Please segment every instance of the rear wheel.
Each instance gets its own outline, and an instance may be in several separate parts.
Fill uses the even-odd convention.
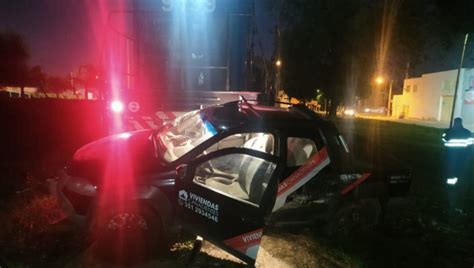
[[[133,263],[143,261],[158,255],[166,250],[166,241],[159,215],[146,206],[138,206],[137,208],[119,209],[104,209],[104,215],[100,215],[100,219],[97,223],[96,234],[96,254],[103,259],[116,263]]]
[[[356,235],[368,231],[378,223],[380,212],[380,202],[376,199],[367,199],[365,200],[355,200],[350,202],[346,202],[339,207],[334,215],[330,219],[326,228],[329,235],[336,236],[341,236]]]

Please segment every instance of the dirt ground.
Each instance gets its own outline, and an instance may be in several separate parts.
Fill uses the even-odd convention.
[[[328,255],[326,250],[321,250],[321,245],[304,234],[278,233],[263,236],[261,246],[257,258],[256,267],[268,268],[283,267],[349,267],[350,264]],[[189,261],[192,247],[191,243],[176,245],[168,257],[134,265],[133,267],[139,268],[158,267],[246,267],[247,265],[240,260],[207,241],[204,241],[203,246],[200,252],[193,261]],[[119,267],[121,266],[106,263],[99,260],[93,256],[93,245],[69,261],[64,267]]]
[[[386,222],[382,225],[365,233],[336,238],[324,235],[317,226],[297,226],[281,228],[267,228],[264,233],[260,250],[257,258],[256,267],[336,267],[396,266],[471,267],[474,262],[474,231],[471,227],[474,223],[474,215],[470,213],[445,214],[442,208],[424,204],[422,200],[412,198],[408,202],[404,200],[392,204]],[[77,228],[55,212],[55,205],[53,196],[44,195],[25,198],[21,204],[22,210],[6,210],[14,213],[2,213],[0,217],[5,227],[0,232],[0,266],[5,267],[100,267],[108,268],[125,267],[147,268],[152,267],[246,267],[244,263],[205,240],[200,252],[193,261],[189,260],[192,253],[192,241],[189,236],[173,246],[171,251],[162,257],[143,263],[123,266],[107,263],[94,255],[94,243],[90,244],[85,236],[77,232]],[[46,209],[49,213],[32,213],[31,209]],[[31,226],[23,226],[26,220]],[[60,222],[49,221],[61,218]]]

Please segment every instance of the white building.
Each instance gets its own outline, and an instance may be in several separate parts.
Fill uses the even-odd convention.
[[[21,97],[21,87],[9,86],[0,87],[0,95],[2,95],[10,97]],[[26,98],[30,98],[39,90],[35,87],[24,87],[23,90],[24,95],[25,93]]]
[[[457,70],[450,70],[441,72],[424,74],[420,77],[412,78],[404,80],[403,95],[394,95],[392,105],[392,116],[399,118],[410,118],[446,122],[450,121],[454,99]],[[454,113],[454,117],[461,117],[466,125],[474,125],[474,69],[461,69],[457,95]]]

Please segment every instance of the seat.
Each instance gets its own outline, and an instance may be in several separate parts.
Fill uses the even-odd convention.
[[[226,178],[220,177],[214,177],[208,178],[205,182],[208,186],[215,189],[226,193],[238,198],[245,200],[249,200],[250,184],[254,174],[258,168],[258,165],[262,162],[257,160],[250,156],[244,155],[239,168],[238,167],[239,172],[238,177],[234,180],[230,180]]]
[[[245,148],[251,149],[266,153],[273,154],[273,135],[269,134],[264,134],[264,135],[256,137],[254,137],[248,140],[242,147]]]
[[[243,155],[240,164],[238,176],[236,180],[230,180],[226,178],[217,177],[213,177],[206,180],[206,185],[217,190],[221,191],[241,199],[249,201],[254,203],[259,204],[261,198],[271,176],[265,176],[270,166],[269,162],[247,155]],[[265,135],[252,138],[245,143],[243,147],[264,152],[273,148],[273,139],[271,135]],[[271,146],[267,146],[269,142]]]
[[[296,166],[300,166],[304,164],[310,157],[316,153],[316,148],[313,142],[307,142],[308,139],[302,138],[288,138],[288,147],[287,166],[293,167]]]
[[[243,191],[243,190],[238,181],[233,181],[227,180],[224,178],[214,177],[206,180],[205,183],[208,186],[212,188],[228,194],[237,198],[245,200],[249,200],[249,197],[247,193]]]

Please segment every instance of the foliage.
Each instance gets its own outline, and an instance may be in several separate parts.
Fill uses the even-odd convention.
[[[281,56],[285,65],[282,71],[282,77],[283,87],[289,96],[307,100],[314,97],[314,92],[319,87],[336,107],[342,99],[345,87],[358,89],[361,84],[368,81],[361,74],[372,72],[373,59],[372,55],[375,50],[375,36],[373,30],[376,25],[372,10],[377,7],[375,1],[332,1],[324,0],[318,1],[302,0],[285,1],[281,9]]]
[[[24,83],[27,76],[28,71],[27,62],[29,58],[29,54],[26,46],[22,38],[19,34],[10,32],[0,33],[0,57],[1,61],[0,68],[0,85],[20,85]]]
[[[28,66],[29,54],[26,46],[22,38],[19,34],[11,32],[7,32],[5,33],[0,33],[0,57],[1,61],[0,68],[0,85],[15,86],[31,86],[39,88],[41,92],[46,90],[55,92],[62,91],[71,87],[67,78],[58,76],[49,76],[42,70],[41,66],[34,66],[31,68]]]
[[[61,92],[67,89],[71,89],[71,85],[67,77],[55,76],[48,76],[46,80],[46,87],[48,92],[57,92],[55,93]]]
[[[91,64],[87,64],[85,65],[81,65],[79,68],[78,73],[78,77],[75,79],[82,84],[87,88],[101,88],[103,87],[104,79],[104,72],[102,68],[98,66]]]
[[[45,84],[46,78],[46,74],[43,72],[41,67],[39,66],[35,66],[29,70],[27,80],[27,84],[31,86],[34,86],[39,88],[43,88]]]
[[[26,241],[31,240],[33,235],[40,234],[47,231],[50,225],[55,224],[62,220],[65,217],[62,211],[59,207],[56,199],[54,196],[46,195],[39,195],[27,200],[22,200],[19,203],[17,208],[12,211],[12,218],[15,223],[15,238],[19,241]]]
[[[40,66],[35,66],[30,70],[29,70],[26,82],[26,85],[31,86],[37,87],[42,93],[48,92],[55,93],[59,93],[71,88],[71,86],[67,77],[56,76],[52,76],[45,74]]]

